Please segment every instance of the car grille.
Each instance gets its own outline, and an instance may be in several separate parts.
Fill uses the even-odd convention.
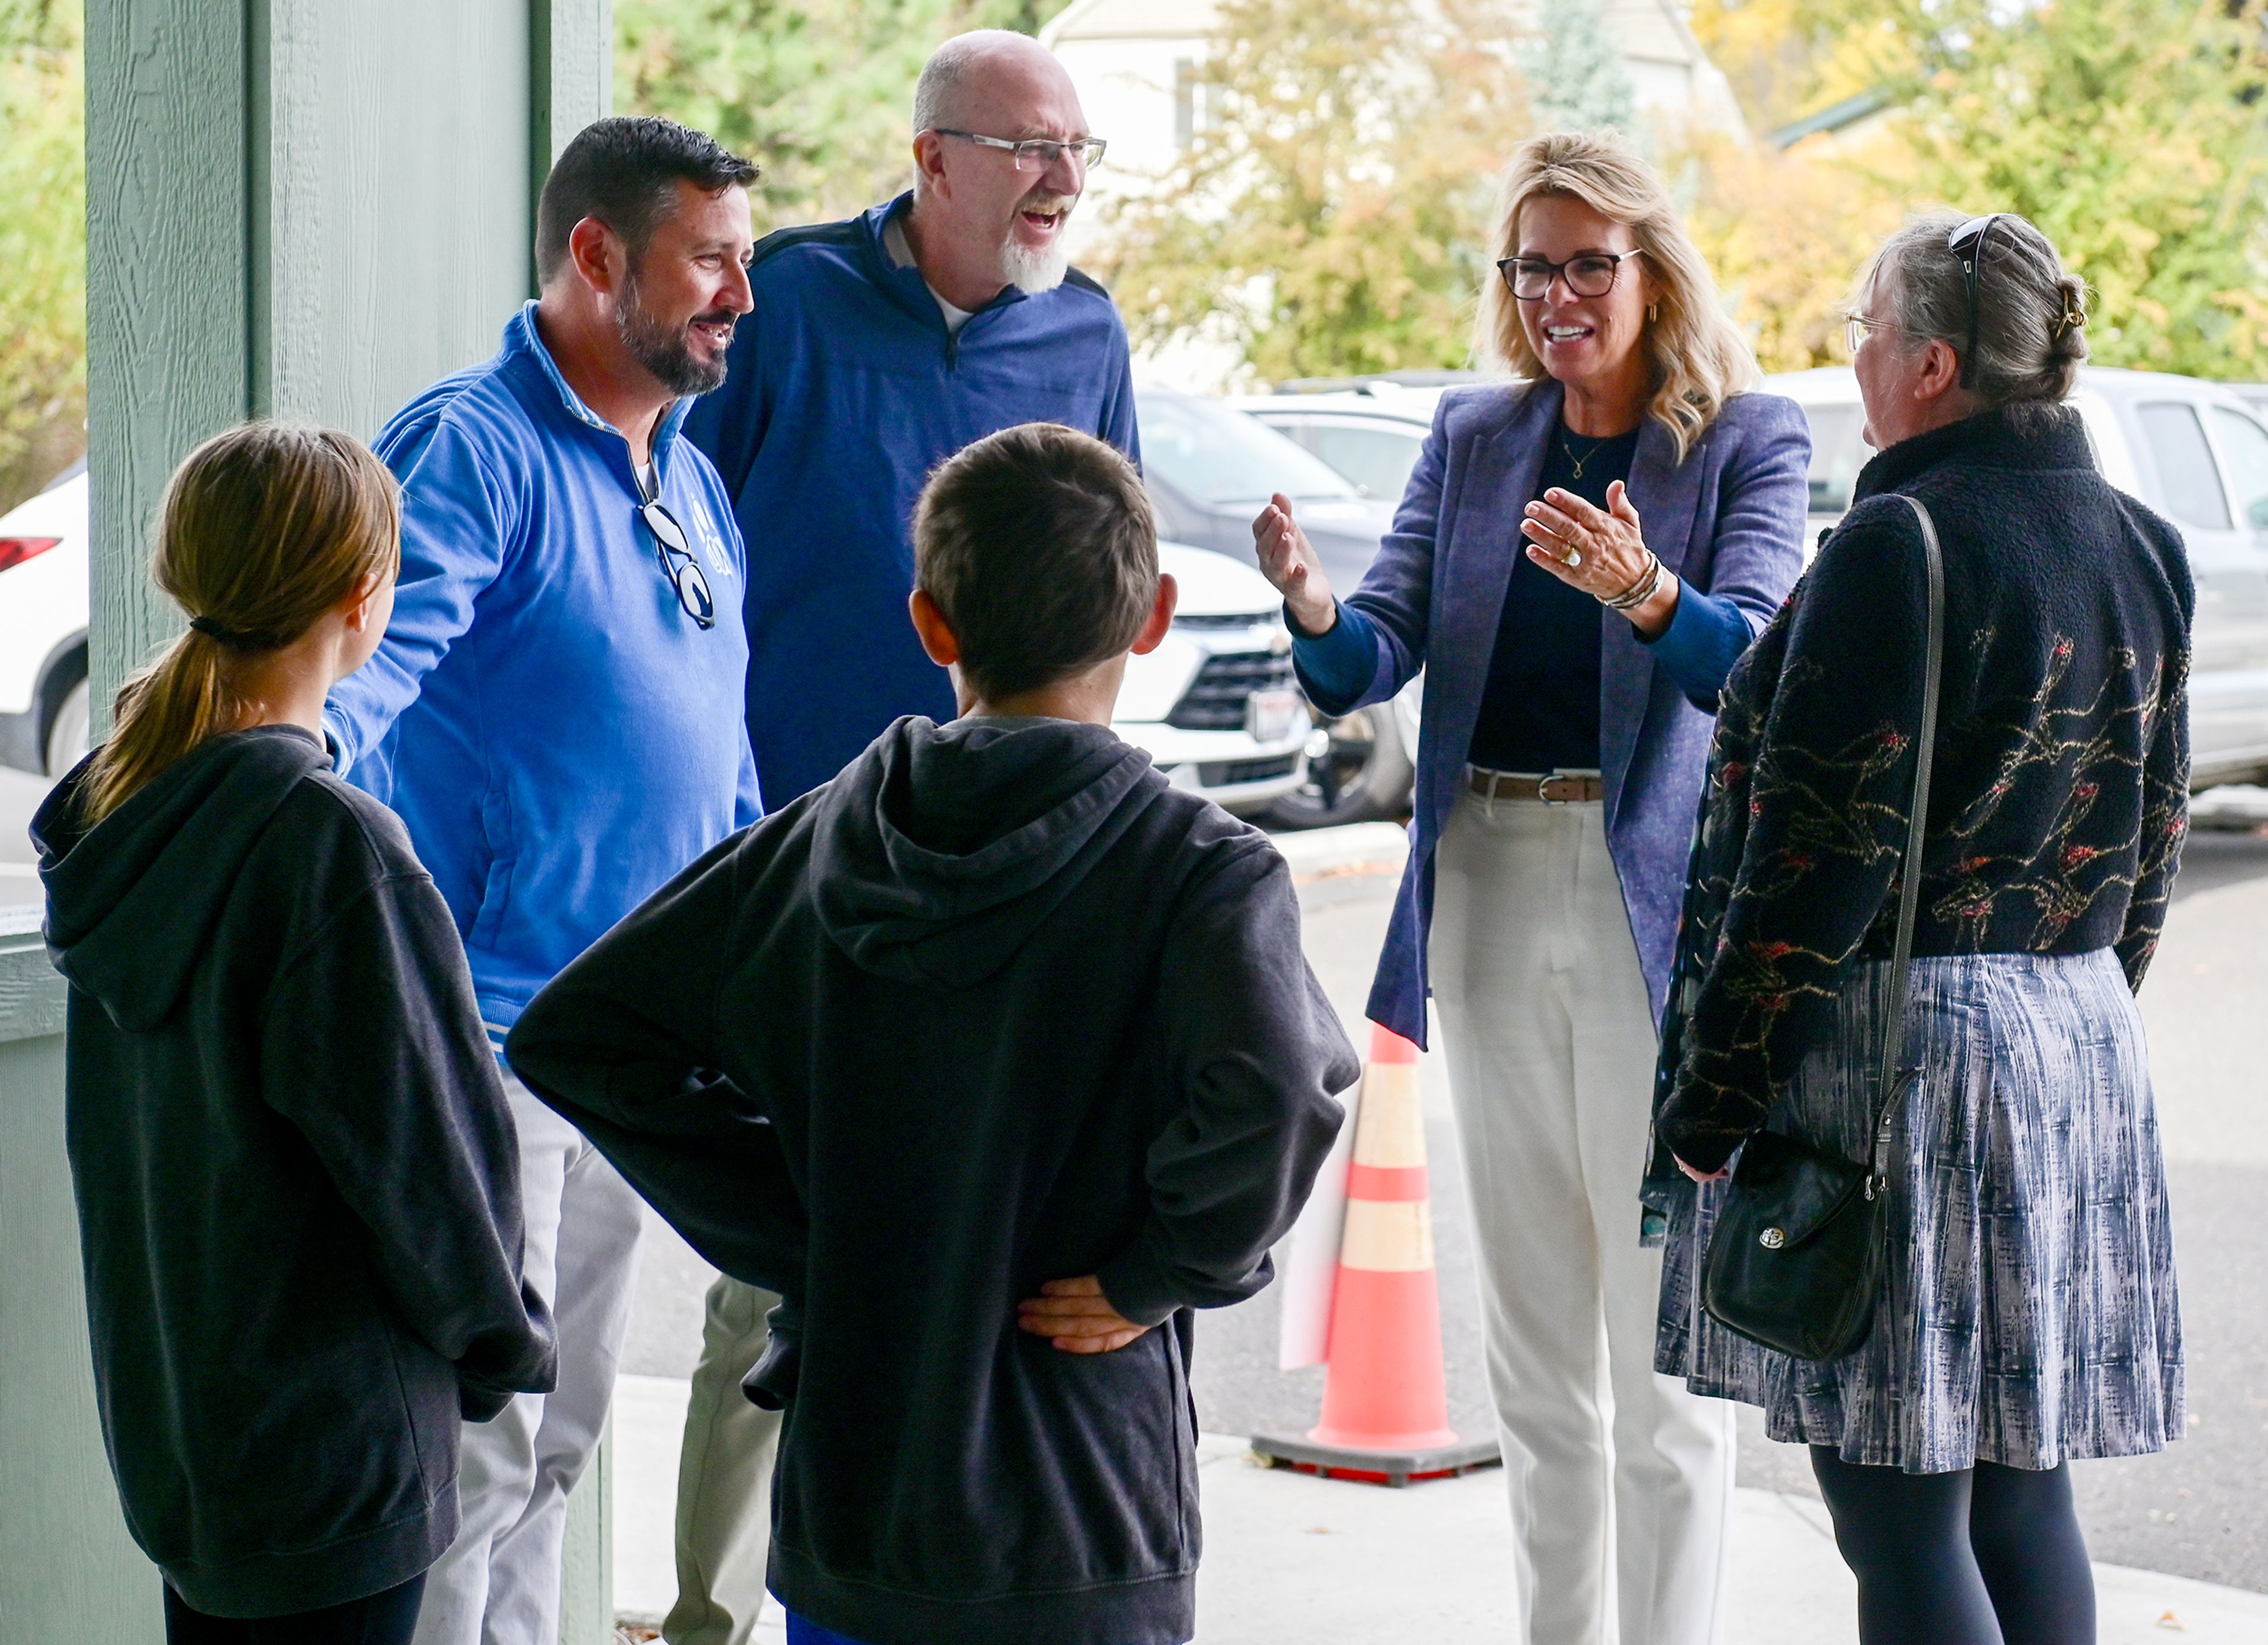
[[[1269,625],[1276,621],[1278,614],[1274,612],[1257,612],[1249,613],[1227,613],[1189,614],[1177,613],[1173,621],[1174,628],[1197,630],[1219,631],[1235,631]]]
[[[1269,652],[1251,651],[1216,655],[1207,659],[1166,721],[1169,725],[1181,730],[1242,730],[1247,721],[1247,699],[1256,691],[1294,686],[1295,675],[1291,657]]]
[[[1297,766],[1298,755],[1294,753],[1269,759],[1227,762],[1201,763],[1198,767],[1200,784],[1206,789],[1259,782],[1291,775]]]

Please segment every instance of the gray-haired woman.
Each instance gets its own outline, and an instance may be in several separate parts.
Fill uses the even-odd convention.
[[[2071,1501],[2066,1460],[2154,1451],[2183,1431],[2183,1364],[2166,1197],[2140,1021],[2132,999],[2156,940],[2185,832],[2190,579],[2176,529],[2102,481],[2067,395],[2085,350],[2081,286],[2029,222],[1917,218],[1877,252],[1849,326],[1874,457],[1808,575],[1726,685],[1664,1045],[1655,1135],[1699,1193],[1660,1159],[1648,1188],[1669,1215],[1659,1362],[1698,1390],[1764,1406],[1774,1437],[1807,1443],[1858,1590],[1866,1645],[2060,1645],[2095,1639],[2091,1573]],[[1729,1333],[1699,1306],[1697,1272],[1726,1190],[1714,1183],[1746,1139],[1764,1127],[1861,1160],[1868,1156],[1924,687],[1926,586],[1920,523],[1901,492],[1925,503],[1943,541],[1945,657],[1904,1028],[1910,1081],[1889,1109],[1886,1262],[1869,1335],[1845,1358],[1802,1362]]]

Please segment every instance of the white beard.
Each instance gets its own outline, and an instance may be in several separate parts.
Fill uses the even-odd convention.
[[[1042,196],[1036,191],[1021,203],[1021,208],[1057,208],[1061,213],[1057,230],[1045,250],[1033,250],[1015,239],[1012,231],[1002,246],[1001,271],[1003,279],[1027,295],[1042,294],[1055,289],[1062,283],[1068,268],[1068,250],[1064,238],[1077,196]]]
[[[1064,281],[1068,265],[1068,255],[1060,230],[1047,247],[1035,250],[1012,239],[1002,249],[1002,274],[1008,283],[1027,295],[1042,294],[1056,289]]]

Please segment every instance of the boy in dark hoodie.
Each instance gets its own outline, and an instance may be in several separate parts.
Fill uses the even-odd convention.
[[[587,1134],[695,1246],[725,1272],[782,1294],[771,1350],[749,1376],[750,1398],[787,1409],[775,1483],[770,1586],[790,1612],[790,1638],[895,1645],[1177,1645],[1191,1637],[1198,1544],[1189,1310],[1242,1301],[1270,1278],[1267,1251],[1293,1221],[1334,1135],[1358,1061],[1304,958],[1289,871],[1263,834],[1167,782],[1108,727],[1128,653],[1156,646],[1173,614],[1141,480],[1116,451],[1064,427],[1032,423],[980,440],[939,468],[919,504],[913,619],[928,654],[952,669],[961,718],[900,720],[839,777],[711,852],[565,970],[529,1007],[506,1044],[514,1069]]]
[[[70,983],[66,1113],[100,1419],[129,1531],[164,1574],[167,1638],[176,1645],[408,1645],[428,1568],[456,1534],[459,1420],[488,1421],[518,1392],[548,1390],[556,1372],[551,1319],[521,1277],[523,1229],[514,1132],[452,916],[392,812],[336,778],[319,732],[325,691],[370,656],[385,628],[399,562],[397,492],[386,469],[350,436],[257,422],[218,435],[185,459],[161,505],[154,576],[190,614],[190,628],[119,693],[112,736],[64,779],[35,817],[50,954]]]

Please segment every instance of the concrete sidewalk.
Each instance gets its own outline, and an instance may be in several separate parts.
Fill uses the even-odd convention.
[[[1207,1436],[1199,1448],[1206,1553],[1199,1583],[1200,1645],[1394,1645],[1412,1639],[1437,1645],[1503,1640],[1513,1600],[1508,1516],[1500,1470],[1392,1490],[1253,1466],[1242,1438]],[[1746,1488],[1737,1494],[1727,1640],[1734,1645],[1846,1645],[1855,1640],[1852,1583],[1835,1550],[1822,1507],[1811,1499]],[[626,1619],[659,1619],[674,1597],[673,1509],[679,1440],[688,1384],[673,1378],[626,1376],[619,1380],[613,1426],[616,1611]],[[2262,1645],[2268,1641],[2268,1596],[2117,1567],[2096,1566],[2102,1645],[2141,1645],[2180,1636],[2204,1645]],[[762,1645],[783,1645],[776,1612],[758,1631]]]

